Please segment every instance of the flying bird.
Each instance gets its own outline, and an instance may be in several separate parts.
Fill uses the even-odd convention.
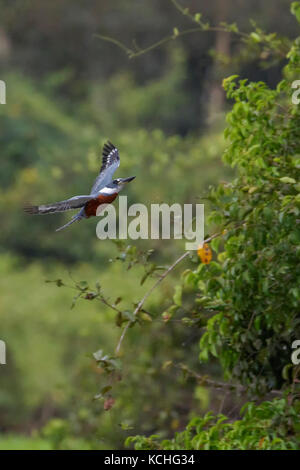
[[[66,224],[55,230],[59,231],[64,229],[73,223],[89,217],[98,215],[106,206],[114,201],[124,186],[135,178],[135,176],[123,178],[112,179],[113,175],[120,164],[120,159],[118,149],[109,141],[103,146],[102,157],[102,164],[99,175],[96,179],[89,195],[78,195],[62,201],[51,204],[35,206],[28,205],[24,207],[24,211],[29,214],[37,215],[41,215],[72,210],[80,208],[80,211]],[[97,215],[97,210],[100,205],[102,206]]]

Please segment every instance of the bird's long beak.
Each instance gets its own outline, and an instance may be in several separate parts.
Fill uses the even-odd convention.
[[[124,183],[128,183],[132,181],[134,178],[135,180],[135,176],[133,176],[131,177],[125,178],[121,181]]]

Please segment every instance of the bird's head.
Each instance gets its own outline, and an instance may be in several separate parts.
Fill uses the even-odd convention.
[[[128,183],[135,179],[135,176],[131,176],[133,177],[122,178],[118,178],[113,180],[111,184],[112,186],[118,190],[118,192]]]

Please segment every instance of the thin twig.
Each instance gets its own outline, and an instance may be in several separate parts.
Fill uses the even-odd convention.
[[[107,306],[113,310],[120,314],[122,314],[122,311],[119,309],[113,304],[109,303],[109,302],[104,296],[99,294],[100,295],[96,297],[99,301]]]
[[[204,32],[208,31],[213,32],[219,32],[232,33],[240,36],[244,38],[248,38],[249,34],[241,32],[237,30],[231,30],[225,27],[221,26],[211,26],[208,24],[203,23],[199,18],[199,20],[186,9],[185,9],[174,0],[171,0],[171,2],[176,9],[183,15],[188,17],[192,22],[197,24],[198,26],[194,28],[184,29],[186,30],[181,31],[176,28],[176,33],[165,37],[156,42],[149,46],[143,49],[138,46],[134,40],[133,42],[135,50],[128,47],[126,45],[114,38],[100,34],[95,34],[94,36],[105,41],[110,42],[114,44],[126,52],[130,59],[135,58],[157,48],[162,45],[175,39],[178,37],[197,32]]]
[[[170,0],[171,2],[174,6],[182,15],[186,16],[193,22],[201,26],[201,31],[225,32],[229,33],[233,33],[242,37],[247,38],[248,34],[240,31],[238,30],[230,30],[224,27],[220,26],[211,26],[208,24],[206,24],[199,19],[196,18],[196,15],[190,13],[188,8],[185,8],[180,5],[176,0]]]
[[[186,251],[178,258],[176,260],[159,278],[152,286],[149,291],[147,291],[143,298],[139,302],[133,313],[133,316],[136,317],[140,311],[143,306],[145,302],[152,293],[169,274],[176,266],[188,256],[190,252]],[[123,330],[115,351],[117,355],[120,350],[121,345],[128,330],[133,321],[128,322]],[[221,235],[223,232],[219,232],[205,239],[203,243],[208,243],[213,239]]]
[[[116,39],[108,36],[106,36],[99,34],[95,34],[94,36],[105,41],[110,42],[114,44],[120,48],[124,51],[130,56],[134,51],[129,48],[122,43]]]
[[[170,0],[173,5],[180,13],[188,18],[192,22],[198,25],[198,27],[186,29],[181,31],[174,27],[174,34],[166,36],[149,46],[144,48],[145,49],[139,47],[134,40],[133,42],[135,49],[131,49],[121,42],[114,38],[96,33],[95,36],[105,41],[113,43],[124,51],[130,59],[140,56],[164,44],[176,39],[179,37],[197,32],[220,32],[232,34],[239,36],[245,43],[251,36],[250,34],[238,30],[235,24],[235,29],[229,23],[228,25],[220,23],[220,25],[212,26],[205,22],[201,21],[201,17],[197,18],[197,14],[190,13],[188,9],[183,7],[175,0]],[[287,50],[277,50],[282,57],[286,57]],[[262,38],[262,42],[269,46],[268,42]]]
[[[156,288],[165,278],[182,260],[188,256],[189,252],[188,251],[183,254],[166,270],[146,293],[137,306],[133,313],[133,316],[137,316],[143,305],[147,299]],[[127,331],[132,322],[128,322],[123,331],[121,335],[120,339],[116,348],[116,353],[117,355],[119,351],[124,338]]]
[[[98,34],[95,34],[95,37],[97,37],[108,42],[110,42],[116,45],[126,52],[130,59],[135,58],[142,55],[147,53],[152,50],[157,48],[179,37],[199,32],[208,32],[206,31],[215,32],[222,32],[239,34],[243,37],[243,33],[237,33],[230,31],[223,27],[213,26],[208,26],[204,28],[203,26],[198,26],[198,27],[186,29],[181,31],[179,29],[176,34],[169,35],[161,39],[147,47],[143,49],[134,50],[129,48],[125,45],[119,41],[111,37],[106,36]]]
[[[204,375],[199,374],[194,371],[190,370],[187,366],[178,364],[180,365],[176,366],[188,373],[192,377],[196,379],[201,385],[207,385],[214,388],[229,391],[235,391],[239,393],[244,394],[248,392],[248,388],[244,386],[239,384],[229,383],[218,381],[216,381]],[[270,394],[278,396],[282,396],[283,392],[279,390],[274,389],[267,392],[266,394]]]

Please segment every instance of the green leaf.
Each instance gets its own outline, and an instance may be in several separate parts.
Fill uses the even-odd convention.
[[[151,322],[153,321],[151,316],[147,313],[146,312],[142,312],[139,314],[140,318],[141,318],[145,321],[147,322]]]
[[[97,362],[98,361],[101,360],[103,356],[103,350],[99,350],[95,352],[94,351],[93,356]]]
[[[255,42],[259,43],[261,41],[261,37],[256,32],[252,32],[250,35],[250,36]]]
[[[113,388],[112,387],[111,385],[106,385],[108,386],[104,386],[101,390],[101,394],[104,395],[109,391]]]
[[[175,288],[175,293],[173,297],[173,302],[174,300],[175,305],[180,306],[182,305],[182,287],[179,285],[178,284]]]
[[[291,12],[296,18],[299,23],[300,23],[300,2],[296,1],[291,3]]]
[[[125,431],[134,429],[134,427],[125,422],[120,423],[119,426],[123,429],[121,430],[125,430]]]
[[[177,37],[179,35],[179,31],[177,27],[174,27],[173,29],[173,33],[174,37]]]
[[[290,371],[293,367],[293,364],[286,364],[282,370],[282,375],[283,379],[287,380],[287,382],[290,378]]]
[[[219,237],[214,238],[211,242],[211,246],[213,250],[217,253],[218,253],[218,251],[221,240]]]

